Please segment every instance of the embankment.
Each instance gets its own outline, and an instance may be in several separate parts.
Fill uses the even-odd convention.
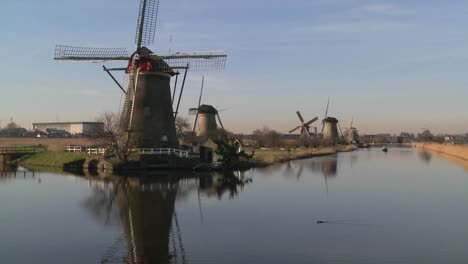
[[[86,153],[79,153],[57,152],[53,152],[46,151],[37,153],[25,156],[13,162],[19,165],[25,167],[35,167],[39,166],[44,167],[49,167],[69,169],[78,169],[82,168],[84,162],[87,156]]]
[[[413,147],[419,148],[432,151],[449,155],[465,160],[468,160],[468,145],[453,145],[449,144],[427,143],[415,143],[414,142]]]
[[[46,147],[50,151],[58,151],[62,152],[66,150],[66,146],[70,145],[89,146],[94,146],[103,144],[102,140],[98,139],[88,138],[0,138],[0,147],[30,146],[36,146],[40,145]]]
[[[291,151],[278,149],[259,149],[255,150],[254,162],[258,163],[258,165],[270,165],[276,163],[284,162],[292,160],[302,159],[320,156],[331,155],[335,154],[339,152],[344,152],[353,151],[358,148],[354,145],[339,145],[334,147],[329,147],[317,149],[307,148],[299,148]]]

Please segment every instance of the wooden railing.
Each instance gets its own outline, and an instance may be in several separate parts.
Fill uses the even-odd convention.
[[[139,154],[150,155],[175,155],[181,157],[185,157],[185,158],[189,157],[189,152],[184,150],[177,149],[171,148],[138,148],[137,151]],[[105,148],[101,148],[81,146],[67,146],[66,148],[66,152],[74,152],[81,153],[83,152],[88,154],[89,155],[93,154],[96,155],[101,155],[105,154],[106,149]]]
[[[104,148],[91,147],[81,146],[67,146],[66,148],[66,152],[72,152],[81,153],[83,152],[88,154],[89,155],[93,154],[96,155],[101,155],[105,154],[106,149]]]
[[[174,155],[187,158],[189,156],[189,152],[184,150],[169,148],[139,148],[138,151],[139,154],[150,155]]]

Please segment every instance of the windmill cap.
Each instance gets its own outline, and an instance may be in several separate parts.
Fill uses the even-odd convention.
[[[132,58],[137,54],[139,54],[141,60],[152,61],[153,67],[158,71],[162,71],[167,73],[174,77],[175,73],[169,64],[168,64],[162,59],[157,59],[150,57],[153,53],[154,54],[151,50],[146,47],[141,47],[139,51],[140,52],[136,51],[132,54],[131,58]],[[129,64],[133,61],[130,59]]]
[[[198,112],[200,113],[207,114],[217,114],[218,112],[212,105],[208,105],[204,104],[202,105],[198,108]]]
[[[336,118],[332,117],[328,117],[326,118],[322,121],[329,123],[338,123],[338,120]]]

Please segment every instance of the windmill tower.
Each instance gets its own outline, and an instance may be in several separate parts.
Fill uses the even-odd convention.
[[[218,120],[220,126],[224,131],[224,127],[219,116],[219,112],[214,106],[205,104],[201,105],[201,101],[203,92],[204,84],[204,77],[203,75],[201,90],[200,94],[197,108],[191,108],[189,113],[196,115],[194,123],[193,131],[197,137],[201,137],[206,138],[213,134],[218,130],[218,126],[217,121]]]
[[[349,127],[348,132],[347,139],[348,143],[353,144],[359,144],[359,135],[358,130],[354,127],[353,126],[353,118],[350,125],[350,129]]]
[[[219,116],[219,112],[217,109],[210,105],[204,105],[206,104],[202,105],[198,108],[198,119],[196,132],[196,136],[203,137],[209,136],[210,135],[217,131],[218,127],[216,120],[217,119],[222,129],[224,130],[224,129],[223,125]]]
[[[299,111],[296,111],[296,113],[301,123],[299,123],[301,124],[288,132],[291,133],[292,133],[300,129],[301,129],[301,133],[300,136],[301,138],[310,139],[311,137],[310,129],[310,125],[314,122],[318,120],[318,117],[316,117],[307,122],[306,123]]]
[[[339,138],[338,127],[338,121],[336,118],[332,117],[328,117],[323,120],[324,125],[323,140],[330,143],[334,144],[338,143]]]
[[[223,52],[199,52],[164,54],[156,55],[146,47],[154,42],[159,0],[141,0],[140,4],[135,41],[137,50],[129,57],[125,48],[93,48],[56,45],[54,60],[60,61],[88,61],[92,62],[111,61],[128,61],[127,67],[109,69],[103,66],[104,69],[125,94],[125,100],[120,113],[120,127],[130,137],[133,144],[139,148],[169,147],[176,148],[179,144],[176,136],[175,121],[181,98],[188,69],[197,70],[214,70],[224,68],[227,55]],[[128,86],[126,90],[119,84],[110,71],[125,71],[128,75]],[[175,111],[173,105],[179,72],[177,70],[185,70],[180,93]],[[170,83],[172,76],[176,76],[173,96],[171,97]]]
[[[338,129],[338,121],[336,118],[328,116],[329,102],[330,102],[328,97],[326,112],[325,113],[324,119],[322,121],[322,131],[323,139],[324,141],[329,143],[334,144],[338,143],[339,138]]]

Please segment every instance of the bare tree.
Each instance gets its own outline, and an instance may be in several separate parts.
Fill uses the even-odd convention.
[[[281,143],[281,134],[278,132],[267,127],[262,128],[264,129],[258,129],[252,132],[257,142],[258,147],[278,147]]]
[[[188,129],[190,129],[190,124],[188,120],[188,118],[179,116],[177,116],[175,121],[176,131],[177,138],[181,138]]]
[[[124,131],[120,128],[118,115],[115,113],[107,113],[103,113],[97,120],[104,123],[104,128],[98,136],[103,139],[108,150],[114,154],[115,154],[118,159],[125,162],[128,161],[130,155],[134,147],[134,144],[132,138],[132,131]]]

